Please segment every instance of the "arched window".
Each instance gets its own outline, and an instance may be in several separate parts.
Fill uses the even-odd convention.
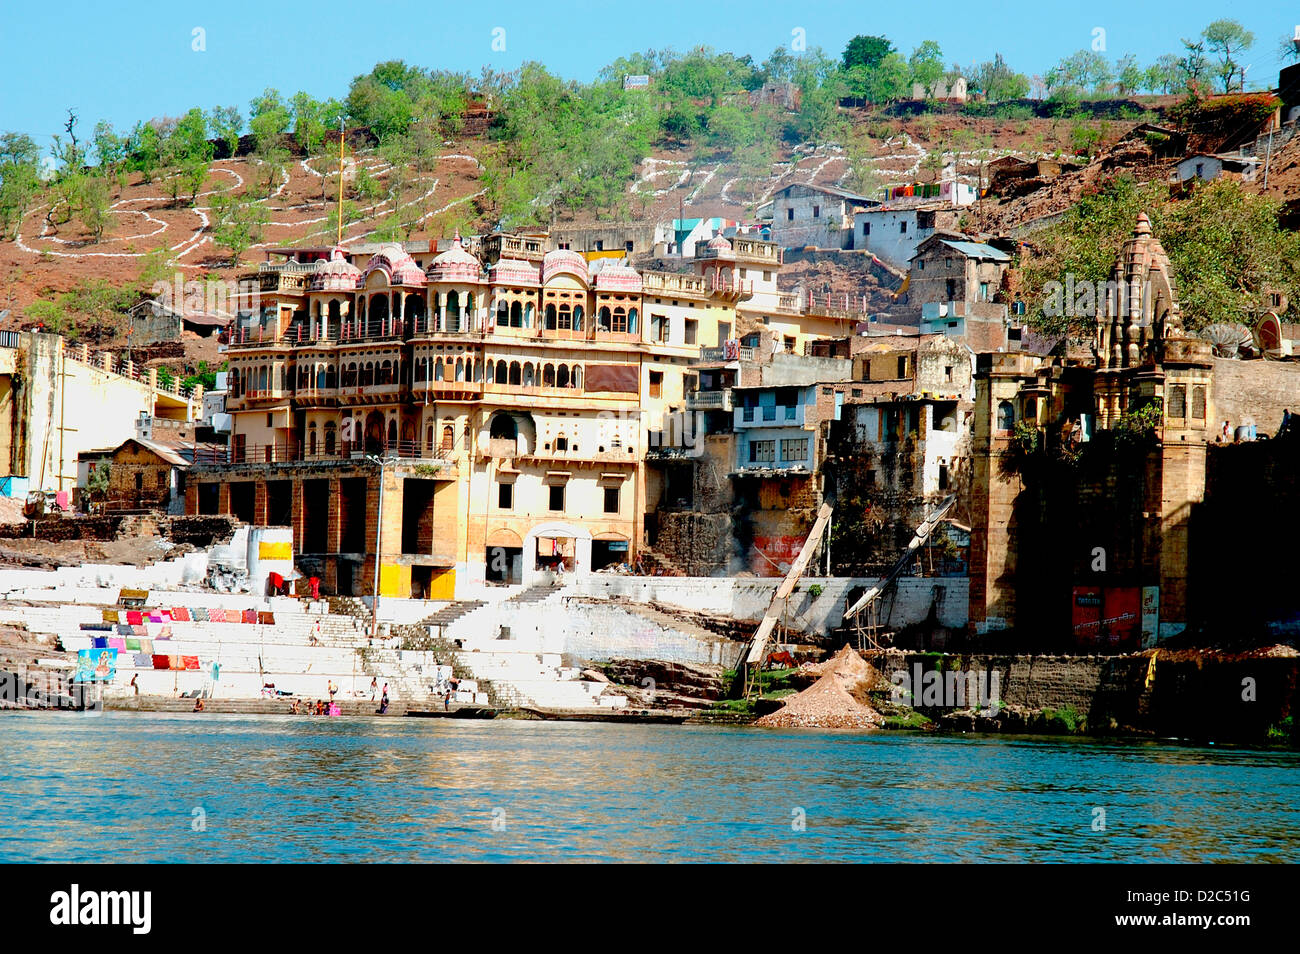
[[[361,365],[359,383],[360,387],[369,387],[374,385],[374,366],[372,362],[366,362]]]
[[[445,331],[456,332],[460,330],[461,322],[461,312],[459,294],[454,290],[446,292],[445,303]]]
[[[555,370],[554,366],[550,364],[546,364],[543,369],[542,380],[542,386],[547,387],[555,387]]]
[[[327,387],[326,378],[327,380],[326,367],[322,364],[318,364],[316,367],[316,388],[323,389]]]
[[[638,312],[636,308],[630,308],[628,316],[628,333],[633,334],[637,334],[638,332],[637,324],[638,316]]]
[[[440,357],[435,360],[434,367],[434,381],[444,381],[444,368],[442,359]]]
[[[533,327],[534,321],[534,305],[531,301],[526,303],[524,311],[524,318],[522,327],[527,328]]]
[[[534,363],[529,362],[524,364],[523,373],[523,385],[527,387],[532,387],[536,384]]]
[[[566,388],[569,386],[569,371],[568,366],[564,364],[560,364],[557,369],[555,387]]]
[[[509,326],[518,328],[524,326],[523,312],[523,308],[519,300],[514,300],[509,307]]]
[[[510,307],[508,302],[504,299],[497,300],[496,315],[496,324],[499,326],[509,326],[510,322]]]
[[[389,385],[394,383],[393,372],[393,367],[390,360],[385,359],[380,365],[379,370],[379,375],[377,383],[380,385]]]
[[[547,304],[545,308],[545,330],[554,330],[557,326],[557,312],[554,304]]]
[[[336,426],[334,422],[326,422],[324,429],[324,448],[326,456],[333,456],[336,448]]]
[[[460,382],[465,380],[465,368],[463,358],[457,357],[455,365],[455,381]]]
[[[508,440],[516,440],[518,435],[518,427],[513,417],[509,414],[499,413],[492,418],[489,429],[489,438],[493,440],[503,439]]]
[[[581,388],[582,384],[582,366],[576,365],[572,367],[571,386],[574,388]]]
[[[395,419],[390,419],[387,430],[387,445],[388,449],[396,450],[397,444],[397,424]]]
[[[267,384],[268,373],[265,365],[260,367],[258,374],[258,390],[265,391],[268,389]]]
[[[325,380],[325,389],[335,389],[338,387],[338,376],[337,371],[334,365],[330,365],[326,367]]]
[[[343,387],[356,387],[358,383],[357,363],[353,362],[349,362],[344,368],[343,377]]]
[[[584,328],[584,308],[580,305],[576,305],[573,311],[573,329],[581,332]]]
[[[495,368],[495,375],[494,382],[497,384],[506,384],[508,370],[506,362],[502,361],[497,361]]]
[[[609,306],[603,306],[598,310],[597,331],[611,331],[611,312]]]
[[[445,424],[442,429],[442,438],[440,450],[440,454],[445,457],[450,455],[454,450],[454,427],[450,424]]]
[[[316,456],[317,452],[317,431],[315,421],[309,425],[308,436],[308,452],[310,456]]]
[[[998,431],[1009,431],[1013,430],[1015,422],[1015,412],[1012,403],[1004,400],[998,404],[997,422]]]
[[[434,426],[431,424],[426,427],[426,439],[425,456],[433,457],[434,450]]]
[[[514,385],[520,385],[522,377],[520,362],[511,362],[509,369],[509,384]]]
[[[386,296],[378,295],[373,298],[370,305],[368,322],[366,326],[366,334],[373,336],[377,336],[381,334],[386,326],[389,315],[389,304]]]

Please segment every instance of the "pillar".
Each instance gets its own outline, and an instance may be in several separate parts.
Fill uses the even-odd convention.
[[[253,526],[267,526],[269,517],[269,505],[267,485],[265,480],[255,480],[254,515]]]
[[[304,495],[302,478],[294,477],[291,484],[291,520],[293,532],[293,541],[294,553],[303,553],[303,541],[305,530]]]
[[[332,476],[329,480],[329,494],[327,520],[327,528],[326,551],[332,553],[337,553],[341,551],[342,524],[341,480]]]
[[[227,480],[219,482],[219,499],[218,510],[220,514],[231,515],[230,484]]]

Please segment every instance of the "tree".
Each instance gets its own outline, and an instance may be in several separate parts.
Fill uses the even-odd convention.
[[[919,83],[928,91],[932,90],[937,82],[944,77],[945,71],[942,50],[937,42],[930,40],[925,40],[914,50],[908,62],[911,74],[910,79],[911,83]]]
[[[1186,83],[1186,77],[1181,67],[1179,58],[1172,54],[1162,54],[1144,71],[1143,87],[1153,93],[1172,93]]]
[[[236,196],[232,190],[223,190],[212,196],[211,205],[214,217],[213,236],[214,244],[231,251],[231,265],[237,265],[243,252],[262,240],[264,227],[268,220],[267,208],[245,193]]]
[[[318,153],[322,146],[329,123],[336,122],[339,110],[337,102],[331,112],[329,102],[318,101],[305,92],[300,91],[292,97],[292,109],[295,137],[299,146],[310,156]]]
[[[78,178],[76,190],[76,216],[83,226],[92,236],[92,243],[98,243],[112,219],[108,181],[100,176],[85,175]]]
[[[996,53],[993,61],[985,61],[975,68],[967,78],[972,91],[982,93],[988,102],[998,102],[1023,98],[1029,93],[1030,85],[1028,78],[1010,68],[1000,53]]]
[[[861,68],[872,70],[879,66],[886,56],[896,51],[893,44],[884,36],[856,35],[847,44],[842,57],[842,66],[846,71]]]
[[[150,184],[161,166],[162,137],[156,120],[146,123],[137,123],[128,137],[127,144],[128,164],[141,174],[143,182]]]
[[[1137,91],[1143,84],[1145,76],[1144,71],[1139,67],[1136,56],[1129,54],[1120,58],[1115,64],[1116,86],[1116,91],[1119,96],[1127,96]]]
[[[1278,42],[1277,51],[1279,58],[1285,63],[1295,63],[1300,62],[1300,36],[1295,37],[1284,34]]]
[[[1109,64],[1101,53],[1088,49],[1082,49],[1059,62],[1049,74],[1054,95],[1072,95],[1081,97],[1089,93],[1100,95],[1107,92],[1112,81],[1113,75]]]
[[[111,484],[111,462],[104,461],[92,465],[88,475],[86,489],[91,500],[100,501],[106,498]]]
[[[224,142],[228,157],[234,157],[238,151],[240,135],[243,124],[243,120],[238,107],[234,106],[223,107],[219,106],[212,109],[208,118],[208,124],[214,136]]]
[[[1185,38],[1181,40],[1184,47],[1184,56],[1178,59],[1178,67],[1189,89],[1194,89],[1201,83],[1207,74],[1209,68],[1205,55],[1205,41],[1189,40]]]
[[[92,139],[97,164],[102,173],[110,178],[115,178],[126,158],[126,141],[115,133],[111,124],[101,120],[96,125],[93,132]]]
[[[39,149],[31,137],[25,134],[7,132],[0,136],[0,233],[11,238],[16,237],[19,225],[40,187],[39,162]]]
[[[1235,58],[1253,46],[1255,39],[1254,34],[1235,20],[1221,19],[1211,22],[1201,33],[1207,48],[1219,57],[1214,73],[1223,85],[1223,92],[1230,92],[1234,89],[1244,89],[1245,70]]]

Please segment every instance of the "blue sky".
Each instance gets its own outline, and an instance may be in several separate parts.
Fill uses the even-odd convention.
[[[646,48],[685,50],[700,43],[762,59],[802,28],[809,44],[837,55],[856,33],[885,34],[905,53],[927,38],[940,42],[948,62],[970,63],[1000,52],[1014,68],[1032,75],[1093,41],[1095,27],[1104,30],[1108,58],[1134,52],[1143,66],[1220,16],[1235,17],[1256,34],[1256,47],[1245,57],[1251,86],[1272,86],[1281,62],[1275,47],[1300,21],[1300,7],[1275,0],[1253,3],[1102,0],[1070,6],[957,2],[898,3],[752,0],[657,0],[594,2],[438,2],[222,0],[187,9],[173,3],[0,0],[0,129],[28,132],[44,147],[61,127],[66,107],[76,107],[86,138],[97,119],[107,119],[122,131],[139,119],[181,114],[192,106],[237,105],[245,112],[250,97],[271,85],[288,95],[301,88],[319,97],[343,96],[351,78],[382,60],[398,58],[423,66],[477,72],[486,64],[502,71],[536,59],[563,76],[587,80],[615,57]],[[505,29],[505,52],[492,50],[493,29]],[[204,30],[205,51],[193,50],[195,28]]]

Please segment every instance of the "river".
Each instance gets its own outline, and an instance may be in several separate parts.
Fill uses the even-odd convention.
[[[626,726],[586,723],[107,713],[7,713],[0,716],[0,861],[204,861],[277,862],[345,861],[1128,861],[1300,861],[1300,754],[1145,742],[990,736],[774,731],[729,727]]]

